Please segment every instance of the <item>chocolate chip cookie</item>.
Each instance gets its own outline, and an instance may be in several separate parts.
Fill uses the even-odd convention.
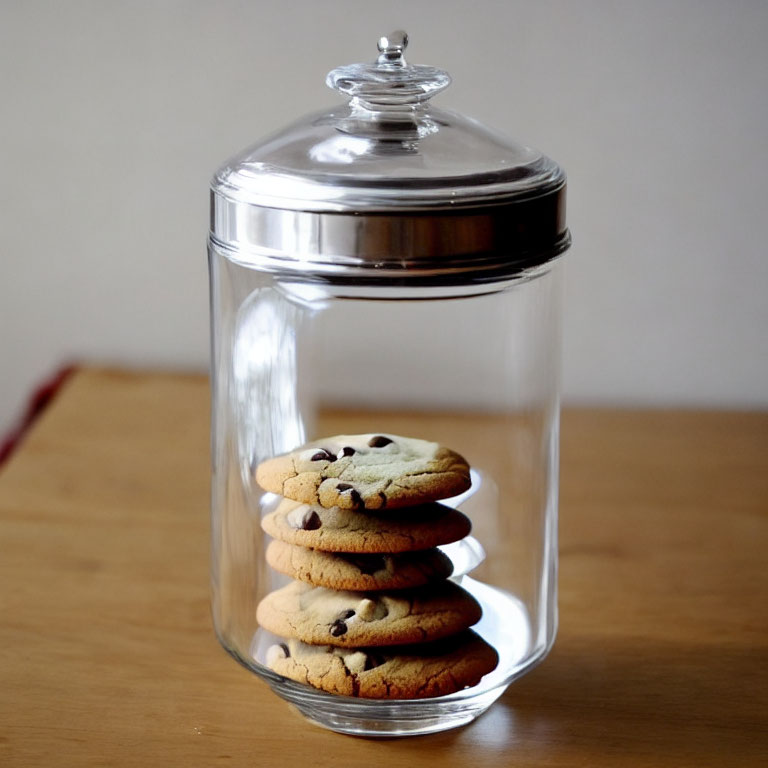
[[[332,590],[299,582],[292,583],[269,594],[257,606],[257,620],[262,627],[276,635],[295,638],[309,644],[326,644],[345,647],[388,646],[427,642],[458,633],[478,622],[483,611],[472,595],[452,582],[443,582],[429,587],[393,592],[357,592]]]
[[[372,512],[304,504],[284,499],[275,511],[265,516],[261,523],[263,530],[274,538],[288,543],[330,552],[365,553],[396,553],[421,550],[456,542],[471,532],[471,523],[465,515],[458,511],[437,503],[428,504],[378,515]]]
[[[310,549],[273,540],[266,549],[266,560],[272,568],[293,578],[318,586],[344,590],[377,590],[400,589],[419,586],[445,579],[451,575],[453,564],[449,557],[436,548],[422,551],[393,554],[367,553],[363,554],[333,553]]]
[[[341,435],[310,443],[290,453],[263,461],[256,469],[256,480],[262,488],[290,499],[327,508],[384,510],[413,506],[457,495],[467,490],[471,484],[468,464],[462,456],[438,444],[418,439],[382,434]]]
[[[428,698],[450,694],[475,685],[498,665],[498,653],[472,630],[467,631],[434,643],[400,648],[366,649],[344,649],[332,646],[307,645],[293,638],[273,646],[267,652],[267,665],[277,673],[328,692],[342,695],[376,699],[407,699]]]

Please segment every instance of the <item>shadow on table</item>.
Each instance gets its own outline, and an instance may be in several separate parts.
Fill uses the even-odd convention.
[[[690,648],[649,643],[639,650],[638,642],[603,641],[599,644],[560,644],[538,669],[511,686],[490,711],[466,729],[427,737],[451,745],[451,750],[466,750],[470,759],[473,745],[506,752],[512,764],[561,765],[637,764],[654,765],[768,765],[768,653],[763,649],[703,647]]]

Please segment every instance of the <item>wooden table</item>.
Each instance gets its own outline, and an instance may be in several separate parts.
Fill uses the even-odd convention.
[[[382,766],[418,768],[422,766],[767,766],[768,757],[768,413],[568,410],[563,419],[561,516],[560,633],[553,652],[543,665],[513,686],[482,718],[464,729],[417,738],[382,741],[345,737],[308,724],[259,680],[233,662],[217,644],[210,625],[208,597],[208,389],[202,377],[85,370],[71,378],[0,474],[0,766]]]

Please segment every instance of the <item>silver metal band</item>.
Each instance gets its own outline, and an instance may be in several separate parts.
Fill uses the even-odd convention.
[[[236,253],[237,260],[268,271],[340,274],[347,269],[359,277],[359,270],[403,274],[442,274],[497,270],[509,273],[541,264],[568,249],[570,236],[565,225],[565,183],[538,196],[516,198],[491,206],[410,213],[336,213],[288,210],[258,206],[224,197],[214,190],[211,195],[211,239],[219,246]]]

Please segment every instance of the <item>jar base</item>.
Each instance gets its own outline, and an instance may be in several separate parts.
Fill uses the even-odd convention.
[[[281,697],[293,705],[306,719],[315,724],[342,734],[373,738],[392,738],[430,734],[463,726],[473,721],[487,710],[506,689],[506,684],[490,690],[481,690],[473,694],[471,690],[463,691],[458,699],[451,697],[442,697],[428,700],[398,701],[349,700],[329,694],[309,695],[305,686],[282,681],[278,683],[270,682],[272,689]]]

